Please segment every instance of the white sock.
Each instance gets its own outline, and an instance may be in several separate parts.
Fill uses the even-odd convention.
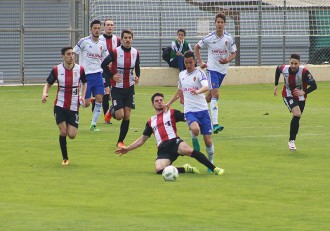
[[[212,145],[208,147],[206,147],[206,153],[208,154],[208,158],[211,163],[213,163],[214,159],[214,146],[212,142]]]
[[[91,125],[96,125],[97,122],[101,113],[102,105],[102,103],[99,103],[95,102],[95,107],[93,112],[93,116],[92,120]]]
[[[214,125],[218,124],[218,99],[216,98],[212,98],[210,104],[210,108],[212,120],[212,124]]]

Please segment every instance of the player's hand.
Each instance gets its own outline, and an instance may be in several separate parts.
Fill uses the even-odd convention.
[[[203,68],[207,68],[207,63],[204,63],[203,60],[200,64],[200,68],[205,69]]]
[[[120,76],[117,72],[115,75],[114,73],[113,80],[116,82],[121,83],[123,81],[122,76]]]
[[[219,62],[221,64],[226,64],[230,62],[226,59],[228,58],[222,58],[224,59],[220,59]]]
[[[80,104],[84,109],[85,105],[85,98],[83,97],[79,97],[79,102]]]
[[[47,100],[48,94],[43,94],[42,97],[42,103],[45,103]]]
[[[274,93],[273,91],[274,96],[275,96],[279,95],[277,93],[278,85],[274,87]]]
[[[293,95],[297,97],[305,95],[305,92],[303,90],[295,89],[293,91]]]
[[[135,76],[134,79],[135,84],[138,84],[139,82],[139,77]]]
[[[123,146],[125,147],[118,147],[115,151],[116,154],[120,154],[120,156],[126,154],[128,152],[127,147]]]

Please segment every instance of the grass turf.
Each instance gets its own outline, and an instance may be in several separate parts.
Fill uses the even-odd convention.
[[[215,176],[194,160],[187,157],[180,157],[174,164],[178,166],[188,163],[200,169],[201,175],[181,174],[176,182],[164,182],[161,176],[154,174],[154,163],[156,148],[153,136],[143,147],[120,157],[114,153],[119,131],[120,122],[114,120],[112,125],[104,125],[101,117],[99,123],[100,133],[89,132],[89,125],[92,114],[89,108],[81,110],[79,130],[76,140],[68,140],[70,166],[61,166],[61,157],[58,139],[58,131],[52,112],[56,87],[50,88],[50,96],[46,104],[41,103],[42,86],[0,87],[1,116],[0,193],[0,230],[20,231],[39,230],[206,230],[327,230],[330,225],[328,214],[330,213],[329,182],[330,172],[329,109],[330,82],[318,82],[318,90],[309,95],[304,113],[300,122],[300,130],[296,140],[297,152],[290,152],[287,147],[289,125],[291,116],[280,97],[273,97],[273,84],[230,86],[223,86],[221,90],[220,111],[220,122],[226,129],[213,137],[215,145],[215,164],[227,170],[223,176]],[[130,130],[125,141],[128,145],[141,135],[146,121],[153,113],[150,98],[154,92],[163,92],[166,96],[165,102],[177,91],[175,87],[136,87],[136,110],[132,111]],[[189,143],[191,142],[186,123],[178,124],[179,135]],[[205,153],[205,147],[200,136],[201,150]],[[172,107],[182,109],[178,103]]]

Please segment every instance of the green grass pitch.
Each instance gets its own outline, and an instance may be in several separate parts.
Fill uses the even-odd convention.
[[[68,140],[70,166],[61,166],[61,157],[58,139],[58,130],[53,117],[53,103],[56,90],[55,86],[50,89],[50,95],[47,104],[41,104],[42,86],[0,87],[0,138],[0,230],[6,231],[65,230],[75,231],[106,230],[207,230],[238,231],[293,230],[328,230],[330,226],[330,170],[330,82],[318,82],[318,89],[309,95],[304,113],[300,122],[300,130],[296,140],[297,152],[289,152],[287,145],[290,120],[291,116],[280,97],[273,97],[273,84],[226,86],[221,87],[220,113],[219,119],[226,129],[213,137],[215,145],[215,164],[227,170],[223,176],[217,176],[206,172],[205,168],[192,158],[182,156],[174,164],[178,166],[188,163],[199,168],[201,175],[181,174],[176,182],[164,182],[161,176],[154,174],[154,164],[156,149],[155,141],[153,137],[142,147],[121,157],[113,153],[118,136],[120,122],[114,120],[112,125],[104,125],[101,118],[99,123],[100,133],[93,133],[88,130],[92,114],[89,108],[81,110],[79,131],[75,140]],[[131,143],[142,134],[146,121],[153,113],[150,98],[155,91],[165,93],[167,102],[177,89],[174,87],[142,87],[136,86],[136,110],[132,111],[130,130],[126,139],[126,144]],[[189,132],[186,123],[178,124],[179,135],[191,145]],[[205,153],[205,147],[200,136],[201,151]],[[172,108],[183,109],[179,103],[174,103]]]

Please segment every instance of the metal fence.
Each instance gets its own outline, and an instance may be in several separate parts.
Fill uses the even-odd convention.
[[[278,65],[286,61],[290,53],[301,53],[302,61],[306,63],[319,64],[330,61],[330,0],[303,1],[285,0],[258,0],[254,1],[236,0],[211,0],[207,1],[197,0],[0,0],[0,84],[11,83],[27,83],[44,82],[52,67],[62,61],[60,53],[61,47],[68,45],[74,46],[80,38],[89,34],[89,22],[96,18],[102,21],[106,18],[113,18],[116,28],[115,34],[119,35],[122,29],[129,28],[134,31],[134,46],[141,52],[141,67],[147,67],[168,66],[161,58],[161,48],[169,45],[175,37],[178,28],[184,28],[187,32],[187,39],[193,46],[203,36],[214,29],[214,15],[218,12],[224,12],[227,16],[227,30],[236,38],[236,42],[239,48],[237,59],[231,64],[239,66]],[[206,57],[206,50],[202,49],[202,56]]]

